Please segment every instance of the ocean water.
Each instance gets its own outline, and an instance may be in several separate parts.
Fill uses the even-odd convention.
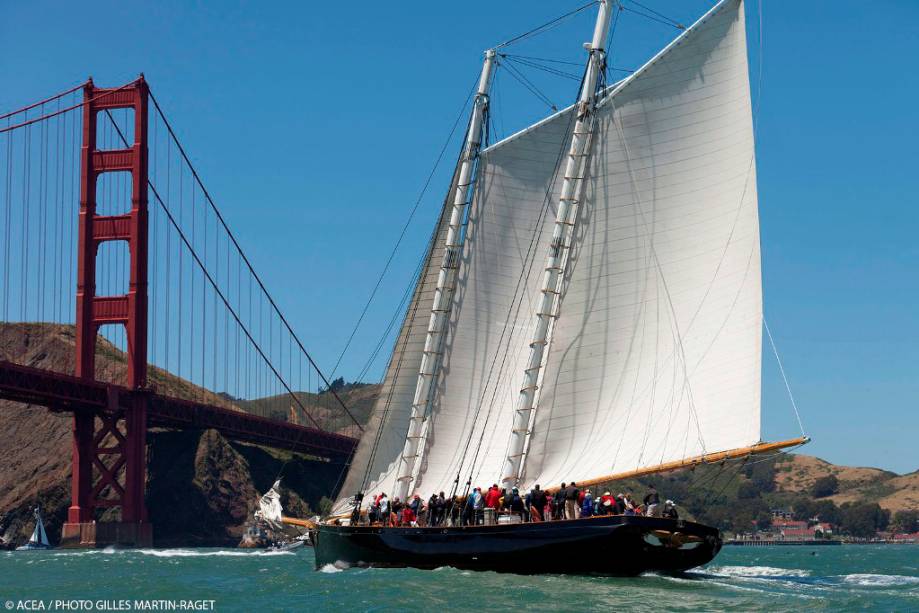
[[[292,553],[205,549],[52,551],[48,552],[0,552],[0,610],[69,610],[118,611],[195,606],[198,610],[241,611],[467,611],[541,610],[546,611],[783,611],[795,609],[845,611],[858,610],[919,611],[919,545],[881,546],[856,545],[832,547],[726,547],[711,565],[677,576],[646,575],[634,578],[573,577],[556,575],[530,576],[470,572],[447,568],[428,571],[404,569],[313,570],[313,552],[308,548]],[[588,555],[615,555],[611,552],[584,552]]]

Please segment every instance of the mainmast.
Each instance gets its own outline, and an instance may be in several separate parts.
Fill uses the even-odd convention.
[[[486,52],[464,147],[446,239],[443,259],[439,274],[417,382],[405,444],[400,458],[395,489],[393,496],[404,500],[409,493],[415,467],[423,450],[420,444],[423,437],[424,423],[433,398],[432,388],[441,362],[440,358],[451,309],[464,237],[462,229],[473,173],[480,150],[482,129],[488,106],[488,92],[495,65],[495,51],[491,49]]]
[[[590,139],[593,126],[593,115],[597,85],[605,60],[605,42],[609,31],[612,0],[599,0],[599,10],[592,41],[590,45],[588,64],[577,107],[577,119],[572,135],[549,253],[546,262],[539,305],[536,311],[537,322],[530,348],[530,354],[518,399],[508,449],[508,453],[502,473],[502,485],[508,489],[516,485],[520,475],[532,414],[535,409],[536,393],[551,321],[555,315],[556,304],[575,222],[577,218]]]

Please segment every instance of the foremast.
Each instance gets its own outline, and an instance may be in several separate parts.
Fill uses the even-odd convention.
[[[472,180],[481,145],[484,122],[489,102],[488,93],[495,66],[495,51],[491,49],[486,52],[464,146],[446,238],[443,259],[439,273],[416,386],[405,444],[399,462],[396,485],[393,496],[405,500],[411,488],[416,465],[423,451],[424,426],[433,398],[432,390],[441,362],[441,355],[452,305],[464,237],[462,230]]]
[[[541,288],[541,295],[536,312],[536,324],[522,386],[519,393],[506,459],[502,473],[502,486],[510,489],[516,485],[520,476],[533,412],[535,408],[536,394],[551,322],[555,315],[557,299],[578,212],[592,129],[597,86],[605,61],[606,53],[605,49],[612,10],[611,3],[616,0],[599,0],[599,10],[592,41],[589,46],[588,63],[577,106],[577,119],[572,133],[552,237]]]

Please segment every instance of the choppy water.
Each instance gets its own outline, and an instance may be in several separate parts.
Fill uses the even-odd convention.
[[[919,611],[919,546],[784,547],[760,548],[726,547],[711,565],[676,577],[649,575],[631,579],[554,576],[520,576],[459,571],[448,567],[429,572],[409,569],[366,569],[313,571],[313,553],[309,548],[293,554],[203,549],[0,553],[0,611],[29,599],[43,603],[46,610],[54,610],[54,600],[84,600],[88,602],[70,610],[136,610],[135,600],[213,600],[216,611],[408,611],[476,611],[529,610],[594,612],[611,610],[650,611],[768,611],[797,609],[841,611],[871,609],[890,611]],[[616,555],[594,551],[584,555]]]

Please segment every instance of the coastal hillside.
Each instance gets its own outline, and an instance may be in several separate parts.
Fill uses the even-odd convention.
[[[835,477],[837,481],[837,492],[825,497],[838,505],[866,501],[877,502],[881,507],[894,513],[898,511],[919,509],[919,471],[901,475],[876,468],[839,466],[812,456],[797,454],[788,454],[777,467],[776,485],[779,490],[807,494],[812,492],[819,478]]]
[[[295,515],[305,516],[319,510],[323,497],[331,495],[338,482],[342,467],[297,454],[228,441],[215,431],[171,431],[151,430],[148,440],[148,506],[157,545],[228,545],[237,542],[258,494],[267,490],[280,473],[283,477],[285,508]],[[0,401],[0,535],[20,543],[28,538],[32,525],[30,509],[39,503],[44,510],[50,539],[57,540],[70,500],[71,446],[72,419],[69,414],[55,413],[43,407]],[[73,370],[74,327],[51,324],[0,324],[0,360],[71,374]],[[247,410],[246,404],[222,394],[216,394],[154,367],[148,373],[152,384],[163,393],[203,401],[238,410]],[[125,367],[124,354],[100,337],[97,343],[97,371],[103,379],[121,381]],[[352,403],[347,390],[339,394],[347,404]]]

